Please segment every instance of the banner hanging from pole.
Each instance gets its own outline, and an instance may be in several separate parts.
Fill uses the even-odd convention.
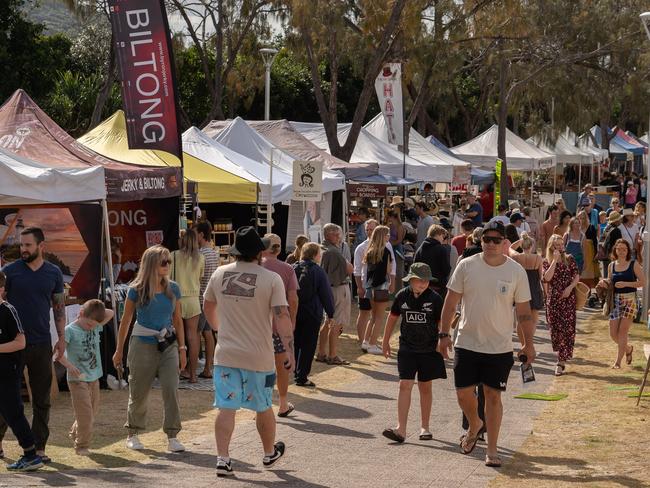
[[[501,178],[502,160],[497,158],[496,163],[495,169],[494,192],[494,204],[493,215],[498,215],[498,208],[501,202],[500,187]]]
[[[391,144],[398,145],[402,145],[404,139],[403,135],[404,127],[403,104],[401,78],[401,63],[385,63],[375,82],[376,91],[380,107],[386,123],[388,134],[388,139]]]
[[[323,161],[306,161],[294,160],[293,165],[293,195],[291,199],[299,201],[322,201],[322,181]]]
[[[182,146],[177,114],[176,94],[173,57],[169,28],[163,0],[109,0],[110,17],[120,73],[123,105],[126,117],[127,132],[129,148],[136,149],[154,149],[168,152],[182,159]]]

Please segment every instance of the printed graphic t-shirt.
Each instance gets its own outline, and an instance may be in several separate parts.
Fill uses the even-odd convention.
[[[257,264],[239,261],[218,268],[211,277],[204,295],[204,300],[216,302],[219,327],[219,337],[214,356],[214,364],[229,367],[261,372],[273,371],[275,366],[272,338],[272,307],[288,305],[282,280],[278,274],[268,270]]]
[[[100,327],[95,327],[91,330],[85,330],[76,322],[72,322],[65,327],[66,357],[80,372],[81,376],[72,376],[68,371],[67,378],[68,382],[92,382],[102,377],[103,373],[101,362],[100,347]]]
[[[513,348],[512,337],[514,322],[513,304],[531,301],[531,297],[526,273],[523,267],[509,257],[501,266],[490,266],[483,260],[483,252],[460,261],[448,283],[447,288],[462,295],[461,314],[455,346],[461,348],[477,352],[492,354],[512,352]]]
[[[399,347],[400,352],[425,353],[436,353],[438,327],[443,303],[440,295],[428,288],[417,297],[413,294],[411,287],[407,286],[398,292],[391,308],[391,315],[397,315],[401,316]]]

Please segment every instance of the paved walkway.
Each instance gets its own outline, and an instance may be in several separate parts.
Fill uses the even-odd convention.
[[[417,390],[414,390],[407,441],[401,445],[392,444],[380,435],[382,430],[396,423],[397,374],[395,361],[364,355],[347,368],[354,370],[355,375],[342,375],[354,379],[310,393],[297,392],[291,399],[298,407],[290,419],[279,419],[277,439],[286,441],[288,448],[286,460],[274,471],[263,471],[261,463],[261,445],[252,420],[238,422],[231,449],[237,478],[218,480],[219,485],[236,488],[253,486],[322,487],[422,487],[426,486],[479,488],[487,485],[498,472],[483,465],[485,449],[481,443],[470,456],[459,453],[458,439],[461,433],[459,408],[456,403],[451,370],[448,379],[434,382],[434,397],[431,424],[434,441],[418,441],[419,404]],[[191,452],[175,455],[152,453],[151,463],[125,468],[0,476],[0,486],[161,486],[213,486],[217,480],[214,469],[215,461],[212,425],[206,422],[205,435],[186,445]],[[516,364],[511,374],[508,392],[504,394],[504,420],[500,437],[501,454],[506,462],[531,432],[533,421],[546,402],[519,400],[512,398],[523,390]],[[538,359],[535,365],[537,384],[531,391],[545,392],[552,381],[555,360],[550,347],[548,332],[542,320],[536,339]],[[291,393],[300,389],[292,386]],[[318,384],[319,374],[313,378]]]

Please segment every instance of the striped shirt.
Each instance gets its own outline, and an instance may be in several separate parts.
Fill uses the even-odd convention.
[[[203,296],[207,287],[210,278],[219,265],[219,254],[214,248],[210,247],[201,247],[200,250],[205,259],[204,271],[203,275],[200,280],[200,296],[201,306],[203,303]]]

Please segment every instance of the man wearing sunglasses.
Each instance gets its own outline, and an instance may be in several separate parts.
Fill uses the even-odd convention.
[[[530,291],[525,271],[518,263],[502,254],[502,243],[505,237],[505,227],[499,222],[493,221],[485,226],[482,236],[482,246],[483,252],[460,261],[447,286],[448,290],[442,313],[438,350],[446,359],[452,345],[449,333],[456,308],[462,298],[461,316],[455,343],[454,376],[459,405],[469,421],[469,430],[462,436],[460,445],[462,453],[469,454],[474,449],[481,430],[486,427],[488,436],[485,465],[496,467],[501,465],[497,450],[497,443],[503,412],[500,392],[505,391],[510,371],[514,362],[512,336],[514,325],[512,309],[514,304],[518,322],[522,327],[524,338],[520,354],[526,356],[528,364],[536,358],[533,344],[534,326],[530,309]],[[474,394],[475,386],[483,384],[486,404],[485,412],[486,420],[484,425],[477,412],[477,400]]]

